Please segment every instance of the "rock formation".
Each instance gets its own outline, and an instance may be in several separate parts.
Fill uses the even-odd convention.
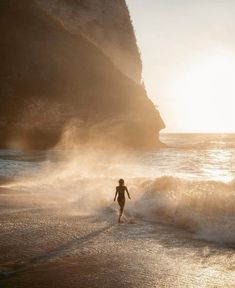
[[[67,136],[73,134],[74,140],[80,143],[96,143],[101,142],[138,148],[154,148],[159,145],[158,136],[160,129],[164,128],[164,124],[158,112],[148,97],[144,88],[140,83],[141,75],[141,61],[127,7],[124,0],[0,0],[1,58],[0,91],[1,98],[0,115],[0,146],[10,148],[46,148],[55,146],[63,135]]]

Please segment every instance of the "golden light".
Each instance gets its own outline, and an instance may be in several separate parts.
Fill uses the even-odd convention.
[[[174,105],[177,105],[177,109],[179,112],[179,117],[177,125],[179,130],[183,127],[185,131],[185,123],[187,123],[187,130],[193,132],[216,132],[220,133],[231,132],[235,132],[235,55],[224,50],[218,50],[213,52],[206,52],[198,57],[186,63],[181,67],[176,69],[172,75],[169,87],[169,92],[175,100]]]

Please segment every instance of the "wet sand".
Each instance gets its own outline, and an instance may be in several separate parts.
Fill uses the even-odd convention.
[[[0,288],[15,287],[90,287],[220,287],[235,287],[235,249],[228,247],[224,247],[211,243],[194,239],[192,234],[180,229],[154,222],[149,222],[142,219],[126,217],[124,223],[118,225],[116,212],[111,209],[99,211],[94,216],[84,215],[79,215],[79,205],[60,202],[42,195],[25,194],[5,189],[0,189]]]

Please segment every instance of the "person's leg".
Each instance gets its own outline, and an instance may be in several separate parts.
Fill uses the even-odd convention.
[[[119,219],[118,222],[121,222],[121,218],[123,211],[123,206],[120,205]]]
[[[120,199],[118,202],[120,207],[119,220],[118,219],[119,224],[121,221],[121,217],[123,213],[125,202],[125,200],[124,199]]]

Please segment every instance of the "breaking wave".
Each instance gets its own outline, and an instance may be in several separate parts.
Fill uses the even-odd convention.
[[[192,181],[168,176],[164,176],[151,181],[147,180],[141,184],[144,192],[138,201],[134,205],[134,210],[139,216],[153,220],[163,221],[194,232],[196,238],[222,243],[235,245],[235,181],[227,183],[212,181]]]
[[[212,181],[195,181],[177,178],[169,176],[164,176],[156,179],[138,178],[132,178],[126,179],[127,184],[132,197],[131,201],[127,202],[126,209],[133,217],[139,217],[145,220],[161,222],[173,225],[193,232],[196,238],[229,245],[233,247],[235,244],[235,194],[234,189],[235,181],[227,183]],[[59,205],[77,205],[79,215],[87,215],[99,212],[108,207],[114,208],[113,199],[117,178],[89,177],[80,177],[74,173],[69,175],[63,173],[50,175],[48,171],[48,176],[43,179],[40,177],[17,182],[14,182],[7,187],[23,191],[29,191],[38,195],[41,193],[44,197],[48,197],[48,203],[51,199]]]
[[[114,208],[113,203],[114,191],[118,178],[124,178],[131,194],[132,200],[127,202],[126,211],[137,217],[153,221],[160,221],[192,231],[196,238],[234,246],[235,242],[235,180],[226,183],[217,181],[187,179],[173,176],[149,177],[149,167],[144,168],[147,172],[143,175],[142,163],[131,154],[104,153],[90,150],[77,155],[73,152],[59,157],[53,154],[45,161],[41,162],[35,171],[29,166],[30,173],[15,177],[13,182],[2,180],[2,187],[24,193],[27,200],[27,193],[34,194],[51,203],[62,205],[77,205],[78,214],[91,214],[108,207]]]

